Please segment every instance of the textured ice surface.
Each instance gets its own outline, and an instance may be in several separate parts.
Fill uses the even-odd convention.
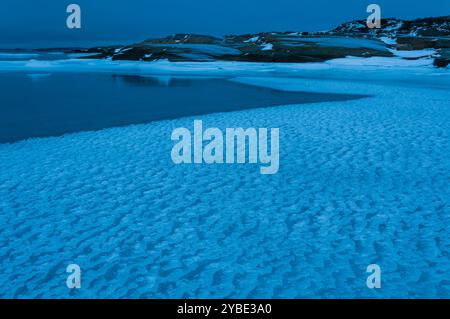
[[[276,88],[343,93],[368,93],[374,97],[359,100],[283,106],[207,115],[99,131],[77,133],[55,138],[34,139],[0,146],[0,296],[5,297],[390,297],[450,297],[450,159],[450,80],[448,72],[428,69],[359,71],[327,68],[308,71],[293,68],[292,74],[301,73],[305,78],[238,77],[236,81]],[[172,128],[191,127],[194,119],[202,119],[205,127],[280,127],[280,172],[272,176],[262,176],[256,165],[173,165],[170,157]],[[366,266],[373,262],[382,267],[382,289],[366,289]],[[66,287],[66,265],[78,263],[82,270],[82,289],[70,290]]]
[[[166,60],[161,60],[143,63],[138,61],[119,61],[88,59],[46,60],[8,61],[0,61],[0,72],[10,71],[61,72],[95,72],[156,75],[184,74],[192,76],[210,75],[229,75],[234,76],[244,74],[255,74],[259,76],[272,73],[302,76],[305,71],[330,70],[349,71],[357,73],[361,71],[383,69],[395,67],[397,71],[403,68],[411,69],[418,68],[420,72],[438,72],[432,67],[434,59],[428,58],[413,60],[402,59],[401,57],[372,57],[368,58],[356,57],[348,57],[330,60],[322,63],[271,63],[216,61],[212,62],[182,62],[172,63]],[[396,72],[395,77],[402,72]]]

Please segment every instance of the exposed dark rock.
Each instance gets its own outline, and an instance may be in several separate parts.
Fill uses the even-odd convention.
[[[439,50],[438,51],[438,55],[435,59],[434,61],[434,65],[437,67],[443,68],[449,66],[450,62],[450,49],[441,49]]]
[[[188,44],[215,44],[221,42],[222,39],[207,35],[189,34],[175,34],[177,35],[168,36],[164,38],[154,39],[148,39],[142,42],[142,44],[183,44],[181,43]]]
[[[438,49],[441,48],[450,48],[450,38],[422,37],[413,37],[410,36],[406,37],[401,37],[397,38],[397,43],[396,48],[399,50],[420,50],[430,48]]]

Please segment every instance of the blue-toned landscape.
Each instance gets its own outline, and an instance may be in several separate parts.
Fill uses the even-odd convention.
[[[437,5],[435,17],[424,18],[411,10],[411,18],[384,18],[380,29],[368,30],[363,19],[333,22],[328,31],[294,31],[254,32],[241,23],[244,32],[219,36],[223,28],[211,29],[211,35],[180,33],[137,40],[128,33],[129,42],[113,38],[98,41],[98,45],[63,45],[4,43],[0,52],[0,298],[450,298],[450,15],[450,8]],[[208,164],[176,165],[171,158],[173,129],[181,127],[192,129],[194,120],[201,120],[206,128],[280,128],[279,171],[272,175],[262,175],[254,164]],[[370,263],[382,268],[382,287],[370,290],[366,283]],[[70,263],[81,267],[81,289],[69,289],[66,283]],[[86,35],[86,43],[96,42]]]

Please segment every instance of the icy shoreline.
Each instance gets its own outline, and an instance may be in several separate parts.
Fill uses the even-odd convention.
[[[349,56],[345,58],[335,59],[323,62],[301,63],[285,63],[251,62],[218,61],[212,62],[170,62],[166,60],[162,60],[149,62],[135,61],[120,61],[89,59],[41,60],[7,61],[0,61],[0,71],[21,71],[25,70],[32,71],[75,72],[121,72],[150,74],[187,73],[190,75],[200,74],[204,72],[225,75],[235,72],[241,72],[243,71],[261,73],[270,72],[286,72],[293,73],[304,70],[351,69],[369,70],[384,69],[417,69],[441,72],[448,72],[449,68],[437,69],[433,67],[433,59],[429,58],[421,58],[413,60],[404,59],[400,56],[392,57],[378,57],[362,58]],[[411,56],[416,51],[411,51]]]
[[[406,60],[399,56],[390,58],[380,57],[362,58],[352,57],[330,60],[325,62],[305,63],[271,63],[249,62],[226,62],[222,61],[210,62],[171,62],[163,60],[153,62],[76,59],[47,61],[43,60],[17,61],[0,61],[0,72],[56,73],[61,72],[86,73],[84,72],[129,75],[168,77],[174,76],[199,77],[217,77],[231,79],[235,77],[280,77],[333,80],[342,80],[356,82],[362,82],[370,85],[374,83],[400,85],[416,82],[419,85],[425,84],[445,89],[449,87],[450,68],[433,68],[433,58],[422,58],[415,60]],[[320,85],[312,89],[312,92],[323,92]],[[343,93],[357,93],[350,86],[350,91]]]

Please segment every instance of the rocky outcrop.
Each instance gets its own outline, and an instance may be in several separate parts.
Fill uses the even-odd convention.
[[[205,35],[191,34],[178,34],[162,38],[150,39],[126,46],[114,46],[94,48],[76,51],[83,53],[97,53],[87,58],[105,58],[115,60],[128,60],[151,61],[163,59],[176,62],[181,61],[197,61],[202,62],[219,60],[230,61],[265,62],[319,62],[348,56],[365,57],[371,57],[375,56],[388,57],[393,56],[392,49],[401,50],[437,49],[439,53],[434,64],[439,67],[444,66],[450,45],[450,16],[444,17],[428,18],[405,21],[397,19],[382,19],[382,29],[368,29],[365,20],[359,20],[345,23],[330,31],[314,33],[300,32],[274,32],[254,34],[234,35],[228,35],[222,38]]]
[[[234,36],[230,35],[223,38],[217,38],[201,35],[177,35],[159,39],[151,39],[124,47],[108,47],[77,51],[84,53],[99,53],[95,56],[89,56],[89,58],[109,58],[113,60],[134,60],[151,61],[161,59],[167,59],[171,61],[209,61],[214,60],[260,62],[319,62],[351,55],[360,57],[381,56],[392,56],[383,43],[376,39],[371,40],[356,37],[352,38],[335,36],[315,35],[306,35],[299,33],[260,33]]]
[[[434,65],[437,67],[439,67],[443,68],[449,66],[450,62],[450,49],[441,49],[437,51],[437,56],[434,61]]]
[[[450,16],[438,17],[424,18],[412,20],[401,20],[393,18],[381,19],[381,28],[377,29],[378,28],[369,29],[366,24],[366,20],[358,20],[345,23],[326,33],[332,34],[345,35],[357,35],[355,34],[364,35],[383,36],[398,37],[402,36],[439,37],[450,36]]]

